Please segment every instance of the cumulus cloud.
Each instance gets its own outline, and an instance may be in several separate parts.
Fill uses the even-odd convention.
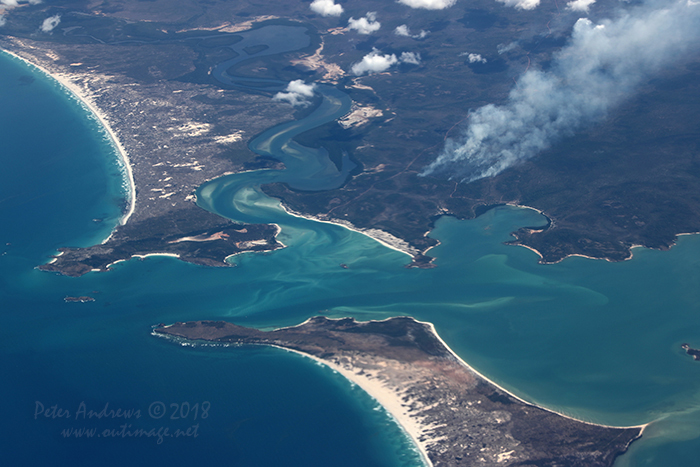
[[[408,26],[404,24],[399,26],[394,30],[394,34],[399,36],[410,37],[417,39],[423,39],[428,35],[429,31],[421,30],[419,34],[412,35]]]
[[[334,3],[334,0],[314,0],[310,5],[310,9],[316,13],[322,16],[340,16],[344,11],[341,5]]]
[[[351,70],[352,74],[360,76],[359,75],[375,73],[379,73],[385,71],[395,64],[399,61],[395,54],[388,54],[382,55],[380,51],[374,48],[369,54],[365,55],[361,61],[352,65]]]
[[[521,161],[531,158],[563,137],[571,135],[586,124],[602,120],[609,110],[631,96],[641,82],[691,50],[700,50],[700,5],[692,5],[686,0],[677,0],[671,3],[655,2],[632,8],[612,20],[605,20],[597,25],[586,19],[579,19],[575,25],[569,43],[556,54],[548,71],[530,70],[520,77],[504,105],[489,104],[470,113],[468,126],[460,138],[448,140],[441,154],[424,171],[423,175],[443,173],[462,180],[469,181],[492,176]]]
[[[398,59],[395,54],[386,54],[382,55],[380,51],[373,47],[372,52],[364,56],[362,60],[352,65],[351,69],[351,73],[358,76],[365,74],[380,73],[385,71],[395,64],[404,63],[415,65],[421,65],[421,57],[419,53],[411,52],[402,52]]]
[[[499,2],[504,4],[508,6],[514,7],[518,9],[531,10],[535,8],[540,4],[540,0],[496,0]]]
[[[456,0],[399,0],[399,2],[410,7],[415,9],[419,9],[438,10],[447,8],[453,6],[456,2]]]
[[[399,60],[400,62],[405,63],[416,65],[420,65],[421,61],[421,58],[419,53],[409,52],[403,52],[400,57]]]
[[[357,30],[361,34],[370,34],[380,29],[382,23],[376,22],[376,12],[368,12],[365,17],[362,17],[356,20],[354,17],[351,17],[348,22],[348,29]]]
[[[310,99],[314,96],[316,85],[315,83],[307,84],[302,80],[295,80],[290,82],[289,82],[284,92],[278,92],[273,98],[273,100],[287,102],[291,105],[305,107],[310,104]]]
[[[34,5],[42,3],[42,0],[0,0],[0,5],[4,5],[8,7],[14,7],[18,6],[22,4],[27,4]]]
[[[594,4],[596,0],[574,0],[567,3],[567,9],[574,11],[587,12],[589,11],[590,6]]]
[[[42,0],[0,0],[0,6],[4,7],[5,12],[0,11],[0,28],[6,24],[7,16],[7,11],[12,9],[18,6],[27,4],[32,5],[36,5],[42,3]]]
[[[398,26],[394,31],[395,35],[409,37],[411,36],[409,27],[405,24]]]
[[[41,26],[41,31],[47,33],[52,31],[60,22],[60,15],[55,15],[50,17],[49,17],[44,20]]]
[[[484,58],[479,54],[465,52],[460,54],[460,56],[467,56],[467,60],[471,63],[487,63],[487,59]]]

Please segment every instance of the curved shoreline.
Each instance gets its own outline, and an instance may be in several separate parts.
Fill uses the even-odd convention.
[[[359,233],[377,242],[388,248],[407,255],[413,258],[420,253],[417,249],[414,250],[409,244],[401,239],[379,229],[371,229],[363,230],[354,226],[350,222],[337,219],[325,220],[312,215],[307,215],[294,211],[290,208],[280,201],[280,206],[288,215],[316,222],[334,225],[341,227],[354,232]],[[392,242],[389,238],[381,238],[375,232],[381,232],[383,237],[389,237],[396,240]],[[402,243],[399,242],[405,243],[405,247]]]
[[[377,402],[411,440],[420,455],[422,460],[427,467],[434,467],[428,455],[426,441],[431,440],[423,434],[424,428],[420,423],[410,417],[402,410],[401,401],[392,390],[383,387],[377,382],[372,380],[364,374],[358,374],[347,370],[341,366],[306,353],[280,346],[270,344],[269,346],[300,355],[310,359],[338,373],[351,383],[356,385]],[[419,440],[422,436],[424,441]]]
[[[409,416],[402,406],[400,395],[388,388],[384,387],[365,373],[358,374],[348,370],[334,363],[300,351],[273,344],[263,344],[265,345],[301,355],[327,367],[345,377],[348,381],[357,385],[373,399],[382,406],[389,416],[394,420],[413,442],[420,454],[425,464],[429,467],[433,467],[433,463],[429,459],[427,450],[428,444],[432,439],[423,433],[430,426],[425,426]],[[526,401],[475,369],[455,353],[441,337],[431,322],[421,321],[409,316],[397,316],[371,322],[384,322],[396,318],[406,317],[429,327],[432,333],[452,356],[464,367],[486,381],[524,404],[543,410],[570,420],[594,426],[616,429],[640,428],[639,438],[653,421],[638,425],[624,426],[614,426],[581,420],[541,405]],[[279,328],[274,329],[286,329],[299,327],[309,322],[310,318],[298,325]],[[151,334],[161,337],[164,337],[155,332]]]
[[[535,407],[571,420],[590,425],[616,429],[637,428],[641,428],[640,436],[644,431],[652,422],[648,422],[643,424],[626,426],[621,426],[609,425],[586,421],[565,414],[538,404],[533,403],[523,399],[509,390],[505,388],[475,369],[455,353],[440,336],[431,322],[425,322],[416,320],[416,321],[429,327],[434,335],[442,344],[447,350],[459,363],[491,384],[512,397],[525,404]]]
[[[286,337],[261,337],[262,334],[298,330],[303,333],[305,327],[312,326],[320,319],[324,319],[328,322],[341,322],[352,318],[331,319],[320,317],[312,317],[297,325],[270,329],[263,331],[231,325],[234,328],[223,331],[216,331],[212,334],[187,331],[183,333],[182,328],[192,329],[191,324],[217,323],[222,325],[231,323],[215,322],[201,322],[179,323],[154,327],[152,335],[174,340],[182,345],[221,345],[225,346],[262,345],[274,347],[303,356],[331,369],[358,386],[374,399],[399,426],[412,441],[420,454],[425,465],[432,467],[433,463],[428,455],[429,451],[435,454],[434,450],[443,440],[443,434],[435,429],[441,425],[435,425],[436,420],[428,418],[415,406],[415,402],[407,399],[409,393],[400,381],[385,378],[380,369],[374,369],[378,363],[368,354],[360,358],[361,363],[371,362],[357,366],[351,363],[333,347],[323,349],[330,354],[328,358],[314,354],[315,350],[306,353],[303,345],[299,348],[291,348],[285,345]],[[439,335],[432,323],[416,320],[409,316],[396,316],[380,320],[372,320],[364,322],[352,322],[362,325],[384,323],[388,324],[396,320],[409,320],[425,327],[432,336],[444,347],[449,359],[489,385],[494,387],[526,406],[533,407],[574,422],[605,429],[621,430],[638,429],[638,434],[630,442],[640,438],[650,423],[628,426],[614,426],[585,421],[573,417],[525,400],[509,391],[474,369],[454,352]],[[255,335],[249,341],[243,336],[248,329]],[[226,340],[226,336],[231,332],[241,335],[235,339]],[[386,368],[386,364],[379,363],[379,368]],[[290,342],[299,342],[293,338]],[[316,346],[320,344],[313,343],[309,345]],[[217,329],[223,326],[212,326]]]
[[[605,257],[598,257],[575,253],[569,254],[558,260],[553,262],[541,261],[544,257],[540,251],[533,247],[522,243],[515,243],[509,242],[510,245],[523,247],[533,252],[539,256],[540,260],[540,264],[547,265],[557,264],[571,257],[579,257],[594,260],[601,260],[613,263],[617,262],[628,261],[633,258],[633,249],[638,248],[644,248],[650,250],[665,251],[668,249],[650,247],[640,244],[633,244],[628,247],[630,253],[628,257],[621,260],[615,260]],[[532,230],[542,231],[550,228],[555,225],[554,220],[541,210],[530,206],[511,203],[505,203],[505,205],[525,209],[533,210],[547,219],[550,224],[541,230],[533,229]],[[682,232],[676,234],[672,244],[667,248],[669,249],[676,245],[679,236],[699,235],[700,232]],[[512,232],[517,241],[518,237]]]
[[[136,196],[136,190],[132,167],[127,153],[116,134],[109,124],[106,117],[91,99],[74,83],[64,73],[53,73],[49,71],[41,66],[5,49],[0,49],[0,52],[4,53],[22,62],[26,65],[35,68],[48,77],[52,79],[65,89],[95,117],[111,141],[113,147],[116,151],[124,168],[129,186],[128,196],[129,198],[129,208],[119,221],[119,225],[125,225],[135,210]]]
[[[257,345],[274,348],[299,355],[303,358],[307,358],[343,376],[347,381],[358,386],[381,406],[389,416],[408,437],[420,455],[421,459],[426,467],[434,467],[428,455],[426,442],[429,438],[424,438],[425,442],[419,439],[424,434],[420,423],[412,419],[401,411],[400,399],[390,389],[382,387],[379,383],[368,378],[366,374],[358,374],[347,370],[339,365],[319,358],[310,354],[271,343],[267,344],[234,344],[201,340],[195,344],[207,346],[230,346]],[[158,333],[153,330],[150,335],[173,341],[184,346],[192,346],[189,339]],[[308,322],[308,318],[303,324],[275,329],[283,329],[299,327]]]

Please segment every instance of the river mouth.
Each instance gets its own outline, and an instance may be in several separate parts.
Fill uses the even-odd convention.
[[[429,271],[403,269],[407,258],[347,229],[287,215],[276,200],[265,196],[258,187],[272,181],[313,187],[313,176],[294,175],[288,168],[284,171],[261,170],[218,178],[199,188],[199,205],[242,222],[270,222],[282,225],[281,240],[290,247],[267,254],[245,254],[235,258],[238,268],[207,269],[160,257],[118,264],[109,274],[88,274],[78,279],[55,276],[31,269],[39,262],[23,250],[44,254],[66,238],[83,238],[95,217],[106,217],[100,206],[80,224],[61,213],[77,210],[67,193],[83,184],[71,171],[47,173],[43,179],[19,183],[3,199],[4,256],[0,257],[6,352],[1,368],[7,376],[5,399],[10,401],[7,429],[8,446],[24,446],[30,437],[46,446],[28,453],[35,465],[51,464],[46,453],[67,457],[76,445],[57,438],[59,422],[32,420],[35,400],[76,408],[83,398],[98,410],[106,403],[146,410],[151,402],[213,401],[217,416],[195,450],[172,444],[169,458],[162,450],[135,449],[129,440],[95,446],[92,460],[114,457],[110,465],[123,465],[151,454],[162,461],[231,462],[231,445],[243,447],[250,465],[280,465],[253,457],[265,436],[281,439],[290,432],[308,432],[315,405],[331,390],[320,383],[330,380],[348,392],[347,400],[363,399],[336,376],[318,369],[318,378],[304,380],[300,373],[317,369],[273,349],[215,351],[175,348],[154,340],[146,331],[153,323],[198,319],[222,319],[263,328],[298,324],[310,315],[351,316],[365,320],[406,314],[434,323],[440,334],[460,356],[486,374],[526,398],[581,418],[611,424],[634,424],[667,417],[631,448],[629,465],[692,465],[697,446],[699,393],[698,365],[679,348],[684,341],[699,347],[698,298],[700,243],[698,236],[680,237],[677,247],[665,252],[636,249],[633,261],[614,264],[574,257],[555,265],[539,266],[532,251],[501,245],[517,227],[545,222],[536,212],[509,207],[496,208],[471,221],[440,219],[432,235],[442,243],[432,251],[439,267]],[[295,130],[278,127],[259,140],[263,149],[280,146]],[[317,188],[342,182],[337,171],[321,172]],[[33,204],[47,201],[44,212],[29,203],[9,212],[18,192]],[[27,175],[40,172],[42,167],[19,158],[10,162],[26,168]],[[95,302],[65,303],[64,296],[95,296]],[[233,421],[254,420],[240,430],[233,432]],[[293,166],[296,154],[277,154]],[[37,198],[46,188],[65,190]],[[30,229],[21,223],[39,213]],[[366,413],[375,411],[370,399]],[[336,414],[335,404],[324,411]]]
[[[200,207],[232,220],[245,223],[274,223],[282,227],[299,224],[299,220],[285,212],[277,201],[264,194],[260,188],[263,184],[284,183],[296,190],[307,191],[323,191],[340,187],[357,166],[350,158],[348,154],[344,154],[339,168],[330,158],[326,148],[309,148],[295,141],[295,137],[305,132],[338,119],[350,111],[352,101],[346,93],[327,85],[315,85],[314,92],[320,99],[316,107],[302,119],[284,123],[268,129],[251,140],[248,145],[249,149],[258,155],[267,158],[273,158],[283,163],[285,168],[281,170],[264,169],[228,175],[214,179],[200,186],[197,191],[197,203]],[[229,46],[237,56],[215,66],[211,74],[223,85],[250,92],[266,91],[279,92],[285,89],[287,82],[266,78],[258,78],[234,75],[236,67],[247,60],[284,53],[308,47],[311,41],[306,28],[301,26],[269,25],[239,34],[243,39]]]

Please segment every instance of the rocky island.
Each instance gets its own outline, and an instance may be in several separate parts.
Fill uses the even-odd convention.
[[[181,340],[212,342],[237,345],[267,345],[284,348],[310,357],[337,371],[364,389],[389,411],[412,438],[429,464],[436,466],[579,466],[584,467],[610,466],[642,433],[644,426],[624,428],[604,426],[582,422],[527,403],[482,376],[455,355],[436,333],[432,324],[420,322],[408,317],[398,317],[380,321],[358,322],[351,318],[333,319],[318,316],[296,326],[266,332],[221,321],[196,321],[156,326],[153,331],[154,335]]]
[[[694,360],[699,361],[700,361],[700,349],[696,349],[691,347],[688,343],[683,343],[685,344],[682,344],[681,348],[685,350],[688,355],[692,356]]]

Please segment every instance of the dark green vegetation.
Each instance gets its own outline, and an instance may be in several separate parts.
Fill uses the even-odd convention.
[[[508,465],[586,467],[611,466],[616,458],[642,433],[640,428],[611,428],[579,422],[522,402],[489,382],[458,361],[450,350],[445,347],[429,325],[402,316],[383,321],[358,322],[351,318],[332,320],[322,317],[315,317],[298,326],[265,332],[220,321],[197,321],[156,326],[155,334],[195,341],[209,341],[228,344],[253,344],[274,345],[311,355],[331,365],[359,375],[364,375],[390,392],[419,424],[426,428],[419,440],[434,466]]]
[[[699,79],[700,57],[692,57],[644,85],[639,94],[614,112],[606,121],[565,140],[535,158],[494,178],[466,184],[417,175],[440,152],[445,136],[457,136],[469,108],[502,101],[529,57],[533,66],[546,66],[547,56],[563,43],[535,37],[530,43],[500,57],[483,53],[490,60],[508,60],[508,67],[484,74],[460,62],[446,63],[446,46],[439,56],[433,49],[422,53],[424,66],[396,74],[363,78],[361,82],[374,88],[376,97],[364,91],[352,93],[353,99],[396,112],[396,118],[388,122],[377,122],[367,127],[362,139],[366,147],[354,154],[368,172],[351,180],[341,189],[315,195],[295,192],[283,186],[265,187],[266,193],[281,198],[295,210],[330,218],[349,219],[359,227],[383,228],[424,250],[434,242],[423,235],[431,229],[434,217],[446,212],[465,219],[479,214],[481,207],[505,203],[533,206],[552,219],[551,228],[544,230],[521,229],[515,242],[537,249],[545,262],[555,262],[573,253],[619,261],[628,258],[633,244],[662,249],[670,247],[679,233],[700,231],[700,196],[695,188],[700,181],[700,135],[696,110],[700,104]],[[478,45],[455,47],[453,58],[460,50],[495,50],[495,43],[481,45],[507,21],[493,19],[495,31],[484,31]],[[435,32],[414,48],[418,50],[427,42],[439,41]],[[450,23],[452,39],[458,37],[458,22]],[[533,53],[524,54],[526,47],[533,47]]]
[[[277,232],[276,226],[260,225],[242,225],[229,222],[191,205],[190,209],[180,209],[167,220],[164,216],[148,219],[133,226],[128,224],[118,229],[107,244],[83,248],[60,248],[61,255],[52,263],[39,266],[42,270],[59,272],[71,276],[79,276],[94,270],[106,271],[112,263],[139,255],[154,253],[177,254],[182,261],[209,266],[228,266],[224,259],[230,255],[247,251],[256,252],[270,251],[282,247],[275,239]]]
[[[153,1],[114,0],[96,3],[61,1],[10,10],[0,33],[78,48],[96,62],[105,62],[100,71],[126,76],[137,83],[185,82],[193,85],[222,87],[208,74],[212,66],[232,56],[227,46],[238,40],[233,30],[267,23],[292,21],[309,27],[313,43],[304,51],[249,60],[238,65],[236,74],[287,80],[320,80],[326,71],[290,61],[313,53],[323,43],[322,58],[347,72],[335,82],[359,104],[382,110],[383,115],[348,130],[331,123],[297,137],[305,145],[326,147],[336,165],[346,152],[359,167],[340,189],[317,193],[298,192],[283,185],[265,186],[266,193],[282,199],[293,210],[329,219],[346,219],[358,227],[383,229],[424,251],[436,242],[424,235],[443,213],[471,219],[486,207],[505,203],[527,205],[543,211],[552,221],[546,230],[520,229],[514,242],[539,250],[545,262],[555,262],[573,253],[618,261],[628,258],[633,244],[662,249],[670,247],[679,233],[700,231],[700,196],[695,188],[700,180],[698,120],[700,57],[693,56],[644,84],[640,92],[601,123],[567,139],[529,161],[492,178],[468,184],[417,174],[441,152],[445,138],[459,136],[470,109],[503,102],[518,76],[529,68],[547,69],[553,53],[566,44],[572,25],[579,16],[546,2],[533,11],[515,10],[490,0],[460,3],[444,11],[413,10],[396,2],[375,3],[364,0],[343,3],[345,14],[339,18],[315,16],[306,2],[263,3],[181,0]],[[375,48],[384,54],[420,53],[421,65],[397,64],[385,74],[356,78],[348,75],[351,66]],[[375,10],[382,29],[368,36],[351,31],[331,35],[329,29],[347,26],[347,18],[360,16]],[[243,148],[220,148],[220,156],[233,161],[239,169],[271,166],[270,161],[257,160]],[[593,19],[612,16],[618,2],[598,1],[589,16]],[[51,34],[37,32],[43,18],[60,13],[62,21]],[[405,23],[413,34],[430,31],[424,38],[396,36],[393,29]],[[488,63],[468,63],[467,53],[480,53]],[[123,60],[106,59],[113,48]],[[509,51],[499,54],[499,46],[508,46]],[[255,91],[268,99],[273,93]]]

